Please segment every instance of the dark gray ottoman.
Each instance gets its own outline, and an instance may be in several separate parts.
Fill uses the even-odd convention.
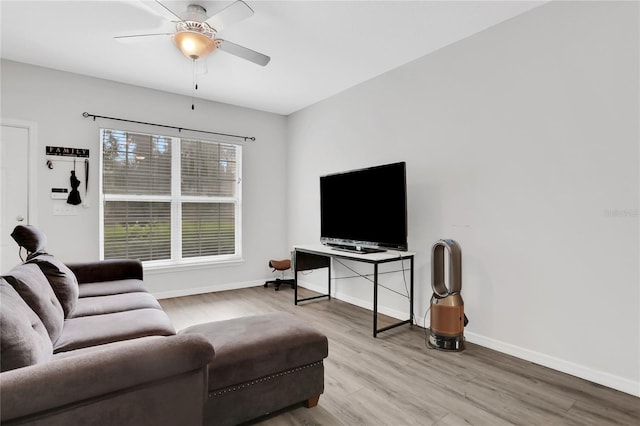
[[[215,358],[209,365],[208,398],[204,410],[204,425],[235,425],[270,413],[295,404],[304,403],[308,408],[317,405],[319,397],[324,389],[323,359],[328,356],[328,342],[325,336],[293,315],[285,312],[277,312],[202,324],[183,329],[179,334],[202,334],[211,342],[215,351]]]

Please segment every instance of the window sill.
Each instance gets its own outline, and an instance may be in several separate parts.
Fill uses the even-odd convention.
[[[169,272],[176,272],[226,267],[239,265],[244,263],[243,258],[233,258],[235,259],[219,260],[208,260],[188,261],[184,261],[180,263],[175,262],[171,263],[143,262],[144,272],[150,275],[159,274]]]

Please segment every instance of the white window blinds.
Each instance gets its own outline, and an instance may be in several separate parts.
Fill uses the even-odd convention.
[[[121,258],[134,258],[149,262],[166,263],[178,263],[202,260],[212,261],[239,258],[240,190],[240,169],[241,147],[230,144],[136,133],[104,128],[101,132],[102,144],[102,189],[104,201],[102,211],[102,254],[104,259]]]

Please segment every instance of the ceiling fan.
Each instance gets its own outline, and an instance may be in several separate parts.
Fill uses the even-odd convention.
[[[177,47],[185,56],[195,61],[203,58],[218,49],[261,66],[266,66],[272,58],[263,54],[223,39],[216,37],[217,33],[222,31],[224,27],[252,16],[254,12],[244,1],[238,0],[211,16],[207,16],[207,10],[199,4],[190,4],[184,13],[176,13],[160,1],[154,1],[139,1],[138,5],[153,13],[162,17],[175,24],[175,32],[126,35],[115,36],[115,39],[121,40],[142,39],[146,37],[167,36],[172,36]]]

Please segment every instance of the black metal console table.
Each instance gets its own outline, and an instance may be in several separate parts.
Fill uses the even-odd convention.
[[[323,245],[314,245],[304,246],[294,246],[295,257],[294,266],[294,277],[295,281],[294,292],[294,301],[296,305],[300,302],[323,298],[331,299],[331,258],[341,258],[365,263],[372,264],[374,269],[373,278],[373,337],[377,337],[378,333],[406,324],[413,325],[414,267],[414,253],[406,252],[390,251],[364,254],[339,251]],[[404,272],[404,260],[410,260],[410,292],[408,296],[409,302],[409,319],[398,322],[379,329],[377,324],[378,304],[378,268],[380,264],[400,261]],[[327,294],[298,299],[298,272],[328,267]]]

